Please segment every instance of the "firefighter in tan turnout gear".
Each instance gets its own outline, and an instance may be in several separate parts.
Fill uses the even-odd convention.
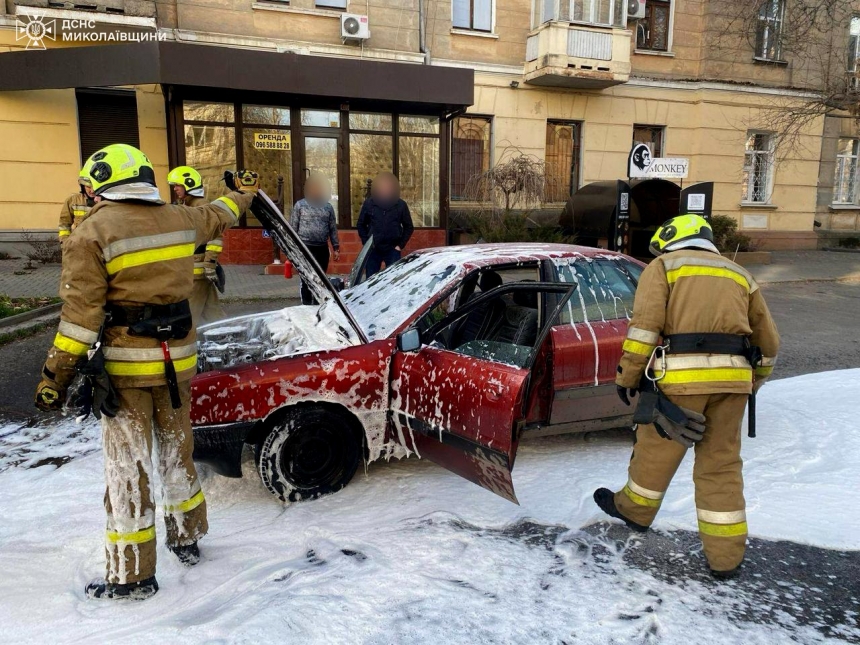
[[[689,446],[695,446],[694,480],[699,532],[711,572],[718,579],[736,575],[744,557],[747,532],[740,451],[742,418],[749,396],[763,384],[774,368],[780,338],[757,283],[746,270],[721,256],[714,245],[709,223],[698,215],[683,215],[665,222],[651,240],[651,252],[658,256],[643,272],[636,293],[633,312],[616,381],[620,398],[629,405],[628,392],[641,391],[634,419],[639,423],[626,486],[616,493],[602,487],[593,494],[602,511],[625,522],[632,530],[645,531],[652,523],[673,477]]]
[[[106,578],[93,580],[86,588],[87,596],[99,598],[147,598],[156,592],[155,501],[152,490],[152,448],[155,443],[167,534],[167,546],[185,564],[195,564],[199,557],[197,542],[207,531],[206,505],[192,460],[193,440],[190,419],[190,380],[196,371],[196,339],[188,303],[192,290],[194,249],[233,225],[250,204],[258,185],[256,174],[244,171],[238,175],[242,188],[201,207],[166,205],[159,198],[152,166],[141,150],[119,143],[96,152],[84,165],[96,194],[103,198],[67,243],[61,277],[61,296],[64,302],[59,327],[36,393],[36,405],[42,409],[60,409],[77,372],[91,372],[92,363],[102,359],[103,370],[93,386],[92,409],[102,420],[106,486]]]
[[[62,245],[74,229],[81,224],[88,215],[91,209],[95,204],[95,194],[92,187],[90,178],[82,170],[77,180],[80,190],[67,198],[60,212],[58,232],[59,240]]]
[[[223,274],[218,264],[218,258],[224,246],[220,236],[196,247],[194,258],[194,285],[190,302],[194,327],[221,319],[226,316],[219,302],[217,287],[223,288]],[[194,207],[204,205],[208,203],[204,196],[204,189],[201,175],[193,168],[186,165],[172,169],[168,175],[168,182],[174,194],[174,203]]]

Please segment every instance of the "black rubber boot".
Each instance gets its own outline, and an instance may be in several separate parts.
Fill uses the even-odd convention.
[[[200,559],[200,552],[197,542],[184,546],[168,547],[170,551],[174,553],[183,565],[191,567],[199,563]]]
[[[155,576],[138,582],[123,584],[107,582],[104,578],[98,578],[91,581],[85,588],[85,593],[88,598],[112,600],[145,600],[155,595],[159,588]]]
[[[740,575],[741,565],[739,565],[733,569],[720,571],[712,569],[710,571],[711,575],[717,580],[722,581],[726,581],[731,580],[736,578]]]
[[[599,488],[594,492],[593,497],[596,504],[600,507],[603,512],[612,517],[622,520],[631,530],[642,533],[647,532],[649,527],[638,524],[623,516],[618,510],[614,501],[614,492],[606,488]]]

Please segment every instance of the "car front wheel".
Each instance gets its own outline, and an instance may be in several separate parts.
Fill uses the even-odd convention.
[[[260,477],[268,490],[283,501],[298,501],[311,499],[341,490],[354,476],[362,456],[362,445],[350,419],[345,415],[319,407],[289,409],[274,421],[265,439],[258,447],[257,461]]]

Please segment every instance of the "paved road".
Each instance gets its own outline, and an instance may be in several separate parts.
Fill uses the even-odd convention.
[[[783,346],[774,378],[782,378],[813,372],[860,367],[860,337],[858,323],[860,316],[860,283],[792,283],[767,286],[763,289],[781,333]],[[31,401],[41,366],[54,334],[52,329],[29,338],[0,348],[0,379],[5,385],[0,391],[0,418],[24,419],[38,417],[39,413],[33,409]],[[238,301],[227,303],[224,308],[230,316],[267,310],[295,304],[295,300],[272,301]]]

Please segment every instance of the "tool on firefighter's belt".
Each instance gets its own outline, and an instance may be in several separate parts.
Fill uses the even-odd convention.
[[[640,384],[640,391],[636,408],[634,412],[633,421],[637,424],[653,424],[658,433],[664,438],[676,441],[688,448],[692,447],[702,439],[705,431],[705,417],[701,414],[677,405],[671,401],[657,389],[655,379],[646,373]]]
[[[128,326],[128,335],[156,339],[161,345],[165,369],[165,377],[173,409],[179,409],[182,405],[178,385],[177,375],[170,353],[169,340],[180,340],[186,338],[193,328],[190,306],[188,299],[179,302],[165,305],[144,305],[140,307],[113,307],[111,311],[113,315],[111,324],[117,326]]]
[[[81,360],[76,366],[76,375],[68,390],[66,401],[65,410],[73,414],[77,419],[82,420],[92,413],[97,419],[101,419],[103,415],[111,418],[115,417],[120,407],[118,395],[113,387],[106,369],[102,341],[105,327],[110,324],[110,313],[100,327],[96,340],[88,351],[86,358]]]
[[[161,345],[165,367],[165,376],[171,400],[172,409],[178,409],[182,407],[182,404],[178,387],[177,375],[172,360],[170,352],[170,348],[167,340],[162,340]]]
[[[748,438],[756,438],[756,390],[754,383],[749,399],[748,420]],[[749,346],[746,356],[752,367],[754,374],[757,367],[760,365],[763,358],[763,353],[761,348],[757,346]]]
[[[667,369],[667,360],[666,355],[669,347],[667,342],[665,345],[655,347],[646,365],[644,375],[652,384],[656,390],[656,383],[665,377]],[[658,358],[660,362],[659,376],[657,376],[654,364]]]

